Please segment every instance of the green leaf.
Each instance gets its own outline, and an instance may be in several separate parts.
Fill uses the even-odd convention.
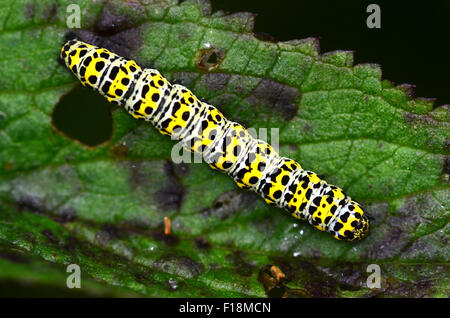
[[[82,14],[80,36],[102,44],[142,65],[155,67],[171,80],[177,80],[222,110],[227,117],[250,128],[280,128],[280,153],[298,160],[305,169],[316,171],[328,181],[341,187],[356,200],[363,203],[372,217],[370,235],[360,243],[353,244],[336,240],[266,204],[254,194],[237,189],[230,177],[211,170],[204,164],[173,164],[169,158],[174,142],[145,123],[136,121],[121,110],[112,111],[112,136],[100,145],[88,147],[83,136],[75,136],[58,125],[57,114],[70,113],[69,101],[79,109],[80,118],[71,118],[82,131],[88,131],[95,112],[101,107],[93,92],[79,91],[79,84],[67,69],[56,62],[65,37],[68,1],[2,1],[0,8],[0,170],[0,285],[28,283],[40,289],[64,290],[67,264],[78,264],[83,274],[82,295],[182,297],[320,297],[422,296],[449,297],[449,230],[449,105],[434,107],[432,101],[411,97],[409,85],[396,86],[381,78],[381,68],[373,64],[353,65],[353,53],[342,51],[319,54],[316,38],[275,43],[262,41],[253,35],[254,15],[246,13],[228,15],[218,12],[212,14],[207,1],[96,1],[79,1]],[[381,268],[381,289],[369,289],[366,284],[368,264],[378,264]],[[163,235],[164,217],[171,217],[172,235]],[[273,264],[287,276],[277,282],[270,270]],[[91,103],[80,102],[87,97]]]

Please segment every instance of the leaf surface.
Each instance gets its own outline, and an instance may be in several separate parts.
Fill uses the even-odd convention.
[[[448,297],[449,225],[449,105],[434,107],[432,100],[412,98],[409,85],[396,86],[381,78],[381,68],[371,64],[353,65],[353,54],[344,50],[320,54],[316,38],[285,42],[266,42],[253,36],[254,14],[244,13],[227,15],[221,12],[212,13],[207,1],[97,1],[79,1],[82,17],[78,36],[135,60],[142,66],[158,68],[169,80],[177,80],[218,108],[230,119],[252,128],[279,128],[280,154],[298,160],[305,169],[315,171],[329,182],[340,186],[355,200],[362,202],[372,217],[370,236],[356,244],[337,241],[330,236],[290,217],[280,209],[269,207],[255,194],[239,190],[230,178],[212,170],[203,163],[175,164],[169,159],[175,143],[144,122],[138,122],[121,110],[114,110],[110,117],[111,137],[99,145],[88,147],[85,136],[74,136],[60,127],[55,116],[73,111],[68,104],[71,99],[79,116],[71,122],[87,131],[98,123],[94,113],[103,106],[93,92],[81,90],[74,76],[56,60],[65,38],[68,1],[2,1],[0,10],[0,146],[0,251],[1,285],[24,277],[38,285],[64,286],[67,264],[78,264],[92,287],[84,290],[88,295],[104,294],[120,296],[131,294],[162,297],[318,297],[421,296]],[[366,284],[368,264],[379,264],[383,280],[380,289],[369,289]],[[286,278],[278,282],[269,270],[273,264],[285,272]],[[171,217],[172,236],[163,234],[163,217]],[[16,253],[32,260],[18,266]],[[33,274],[33,266],[43,267],[48,274]]]

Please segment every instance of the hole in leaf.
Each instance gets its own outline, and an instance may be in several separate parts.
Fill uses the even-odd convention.
[[[216,68],[221,64],[225,57],[225,53],[219,48],[213,47],[203,48],[197,52],[195,64],[197,68],[203,71],[207,72],[212,70]]]
[[[207,63],[213,64],[217,64],[218,60],[218,56],[217,56],[216,52],[213,51],[209,57],[207,61]]]
[[[106,101],[100,94],[88,88],[78,86],[63,96],[55,107],[52,116],[52,124],[58,131],[70,138],[76,140],[85,145],[92,147],[97,146],[107,141],[111,138],[113,130],[113,122],[111,112],[114,106]]]

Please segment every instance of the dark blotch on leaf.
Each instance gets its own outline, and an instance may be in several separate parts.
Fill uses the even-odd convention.
[[[401,268],[401,265],[395,265],[400,267],[396,270],[401,270],[404,272],[410,272],[414,279],[406,280],[400,280],[396,277],[389,276],[382,280],[381,286],[381,290],[373,290],[378,292],[374,296],[378,294],[384,295],[387,292],[394,297],[399,297],[422,298],[436,293],[435,285],[442,279],[438,273],[447,273],[448,269],[443,266],[437,265],[431,265],[419,264],[402,265],[409,268]],[[390,271],[389,265],[385,265],[388,266],[387,271]]]
[[[189,173],[189,165],[185,163],[183,163],[175,164],[174,162],[173,167],[173,172],[179,177],[186,177]]]
[[[129,19],[125,16],[119,15],[114,14],[108,6],[103,8],[103,9],[95,25],[95,31],[99,34],[104,36],[111,35],[117,33],[122,30],[132,27]]]
[[[204,217],[208,217],[214,214],[220,219],[224,220],[228,218],[238,211],[242,205],[243,193],[237,190],[232,191],[223,193],[217,197],[213,204],[211,208],[205,209],[201,212]]]
[[[446,156],[445,158],[444,156],[443,171],[441,171],[445,174],[450,175],[450,156]]]
[[[142,41],[137,28],[131,28],[119,32],[109,36],[100,35],[91,31],[85,30],[76,31],[72,32],[74,37],[80,40],[90,44],[95,45],[99,47],[105,48],[116,54],[122,57],[129,59],[133,59],[135,56],[135,51],[142,45]]]
[[[244,253],[241,251],[233,251],[231,254],[227,255],[226,259],[230,262],[233,263],[235,271],[240,275],[246,277],[252,276],[256,269],[256,266],[246,261]]]
[[[447,138],[444,142],[444,150],[448,150],[450,147],[450,138]]]
[[[242,201],[243,193],[239,191],[231,191],[220,195],[215,201],[212,208],[213,213],[217,215],[219,219],[223,220],[228,218],[238,211],[241,206]]]
[[[338,284],[337,284],[336,280],[327,278],[326,276],[322,274],[319,280],[312,279],[308,280],[306,284],[305,283],[305,288],[308,292],[310,294],[314,297],[318,297],[322,298],[329,297],[336,297]]]
[[[244,192],[237,190],[233,190],[235,191],[226,192],[220,195],[214,202],[211,208],[207,209],[202,212],[202,215],[206,217],[210,216],[211,214],[215,214],[219,219],[223,220],[229,218],[237,212],[245,205],[247,209],[251,208],[252,204],[256,199],[253,195],[253,193],[248,192]]]
[[[148,284],[148,280],[146,276],[146,275],[142,274],[144,273],[136,272],[138,273],[134,273],[133,275],[135,279],[138,283],[144,284]]]
[[[49,22],[53,22],[56,20],[57,16],[57,5],[58,4],[54,3],[52,4],[46,8],[43,14],[45,21]]]
[[[112,155],[118,159],[127,159],[129,154],[129,147],[125,146],[127,145],[119,144],[117,144],[113,146],[111,150]]]
[[[55,216],[55,220],[60,223],[65,223],[74,221],[77,217],[77,213],[75,209],[71,208],[65,208]]]
[[[206,218],[210,217],[212,213],[212,210],[210,209],[204,209],[201,211],[201,215]]]
[[[198,73],[190,72],[176,72],[172,74],[172,78],[167,78],[170,80],[172,84],[179,84],[188,87],[190,87],[193,83],[195,81],[198,79],[199,75]]]
[[[52,231],[48,229],[46,229],[41,232],[41,234],[42,234],[48,239],[50,243],[55,244],[57,244],[59,241],[54,235]]]
[[[142,167],[143,162],[137,161],[131,161],[129,162],[125,161],[124,164],[125,167],[130,170],[130,182],[133,188],[135,188],[141,186],[147,186],[149,185],[151,181],[148,174],[143,172]]]
[[[408,112],[405,112],[403,115],[406,123],[415,127],[417,127],[423,125],[437,125],[437,124],[436,120],[428,115],[424,114],[419,115]]]
[[[106,247],[111,240],[121,239],[120,232],[116,226],[111,224],[106,224],[102,226],[101,230],[96,233],[96,240],[101,244]]]
[[[321,270],[328,274],[332,278],[338,282],[340,289],[344,290],[348,290],[355,291],[361,289],[361,282],[365,282],[367,278],[367,264],[364,263],[343,261],[336,261],[330,267],[320,266]]]
[[[25,234],[24,232],[24,236],[27,241],[33,244],[37,243],[36,242],[36,239],[34,234],[30,232],[26,232]]]
[[[228,83],[231,78],[231,74],[217,73],[208,73],[206,74],[202,74],[199,84],[199,85],[204,86],[210,90],[214,92],[220,92],[226,90],[226,87]]]
[[[77,238],[73,236],[69,236],[71,237],[68,237],[63,247],[64,247],[64,249],[71,253],[75,252],[76,248],[77,248],[78,242]]]
[[[25,17],[28,19],[32,19],[34,17],[35,11],[35,2],[29,2],[25,7]]]
[[[193,278],[203,272],[204,268],[202,264],[198,262],[187,256],[181,255],[177,255],[169,254],[153,262],[153,267],[166,272],[173,273],[189,278]]]
[[[142,44],[138,25],[142,20],[146,18],[145,8],[137,1],[128,1],[122,2],[112,1],[106,3],[99,16],[95,25],[94,32],[87,30],[78,30],[73,32],[76,38],[86,42],[97,46],[106,48],[114,53],[126,58],[131,59],[135,57],[135,52]]]
[[[159,208],[164,210],[169,209],[174,209],[179,210],[182,204],[184,196],[184,190],[182,186],[178,181],[175,175],[173,163],[167,161],[164,168],[166,175],[166,183],[164,187],[155,194],[156,198]]]
[[[41,213],[45,212],[45,205],[38,199],[32,196],[26,195],[22,196],[21,196],[17,202],[19,207],[19,210],[26,210],[30,212],[37,213]]]
[[[297,113],[298,103],[300,96],[300,91],[296,88],[285,85],[266,78],[264,78],[253,91],[251,95],[246,98],[245,101],[252,105],[256,110],[261,107],[264,107],[270,111],[281,114],[282,118],[286,120],[289,120],[295,117]]]
[[[163,231],[164,230],[159,230],[151,232],[151,236],[156,240],[162,242],[168,246],[173,246],[179,243],[179,238],[176,236],[172,234],[170,235],[165,235]]]
[[[195,238],[194,242],[197,248],[201,250],[208,250],[212,247],[211,246],[207,240],[203,237],[197,237],[199,238]]]

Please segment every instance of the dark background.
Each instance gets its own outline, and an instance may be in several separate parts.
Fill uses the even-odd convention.
[[[231,12],[247,11],[257,13],[255,31],[269,34],[277,40],[284,41],[309,37],[320,37],[321,53],[336,50],[355,50],[355,63],[378,63],[383,69],[383,79],[391,80],[396,84],[406,83],[416,85],[416,97],[437,98],[435,105],[450,104],[450,83],[449,79],[450,67],[450,1],[446,0],[439,1],[433,0],[419,2],[398,0],[374,0],[370,1],[358,0],[337,1],[333,0],[258,0],[212,0],[213,12],[220,10]],[[370,13],[366,13],[366,8],[371,3],[378,4],[381,8],[381,29],[369,29],[366,25],[366,20]]]

